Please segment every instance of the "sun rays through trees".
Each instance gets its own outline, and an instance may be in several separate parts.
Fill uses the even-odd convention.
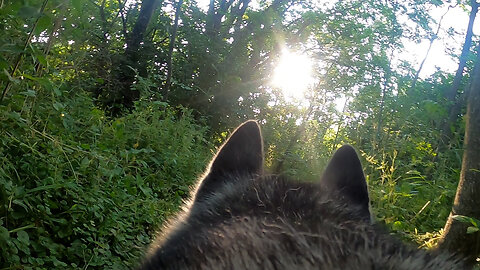
[[[255,119],[261,124],[265,142],[265,165],[272,172],[306,180],[319,179],[329,157],[341,144],[351,144],[358,150],[363,164],[376,219],[405,240],[430,249],[436,245],[452,209],[458,181],[467,174],[461,171],[464,152],[469,146],[464,144],[466,125],[479,111],[466,108],[476,92],[479,43],[476,2],[365,0],[334,1],[260,0],[101,0],[79,1],[51,0],[5,0],[0,3],[0,268],[65,269],[131,269],[166,218],[176,212],[205,163],[234,127],[248,119]],[[474,222],[479,216],[470,216],[463,237],[478,236]],[[467,177],[478,179],[478,174],[470,173]]]

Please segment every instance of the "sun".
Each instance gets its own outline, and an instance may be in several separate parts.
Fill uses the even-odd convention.
[[[285,98],[293,98],[299,100],[304,99],[304,95],[306,90],[313,85],[314,81],[312,71],[313,67],[313,63],[307,55],[292,52],[286,49],[283,49],[282,54],[277,65],[275,66],[272,82],[272,86],[280,88],[282,91]]]

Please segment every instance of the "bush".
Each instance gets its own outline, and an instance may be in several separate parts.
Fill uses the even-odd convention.
[[[176,210],[187,193],[192,182],[203,169],[210,154],[210,145],[204,140],[206,129],[195,123],[190,111],[182,108],[171,108],[160,102],[154,102],[142,107],[125,117],[109,120],[91,102],[89,98],[81,94],[53,103],[53,108],[39,106],[35,116],[30,116],[31,121],[13,106],[0,110],[0,234],[1,268],[18,269],[76,269],[80,268],[109,269],[125,269],[134,267],[154,232],[167,216]]]

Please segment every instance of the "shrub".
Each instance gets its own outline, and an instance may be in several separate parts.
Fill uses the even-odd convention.
[[[125,269],[133,267],[143,252],[144,246],[151,241],[151,236],[169,213],[175,211],[187,193],[192,181],[204,167],[210,155],[210,146],[204,138],[207,129],[195,123],[189,110],[182,108],[171,108],[160,102],[153,102],[146,106],[138,106],[134,112],[124,117],[109,121],[91,102],[89,98],[81,94],[53,103],[54,108],[39,106],[35,116],[28,120],[14,106],[0,110],[0,234],[1,268],[18,269],[90,268],[99,269]]]

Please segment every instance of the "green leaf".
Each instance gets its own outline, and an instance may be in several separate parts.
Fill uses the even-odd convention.
[[[477,227],[473,227],[471,226],[467,228],[467,234],[470,234],[480,231],[480,228]]]
[[[23,6],[18,12],[18,16],[24,19],[30,19],[37,16],[39,13],[38,9],[34,7],[28,6]]]
[[[89,144],[83,143],[80,145],[82,149],[89,150],[91,148]],[[83,164],[83,161],[82,162]]]
[[[21,92],[19,93],[25,96],[34,97],[36,96],[36,91],[29,89],[27,91]]]
[[[26,78],[34,81],[38,81],[39,79],[36,77],[34,77],[28,74],[25,73],[21,75]]]
[[[22,243],[26,245],[29,245],[29,236],[27,232],[23,230],[18,232],[17,233],[17,239]]]
[[[64,109],[65,107],[65,105],[61,103],[57,102],[56,101],[53,105],[53,108],[54,106],[55,110],[60,111]]]
[[[9,232],[5,227],[1,226],[0,227],[0,242],[5,241],[9,238]]]
[[[19,80],[14,78],[14,77],[11,76],[9,72],[5,69],[3,69],[3,73],[8,77],[9,81],[13,82],[14,83],[19,83]]]
[[[89,165],[90,161],[87,157],[86,157],[82,159],[81,163],[81,167],[84,167],[85,168]]]
[[[12,201],[13,204],[18,205],[24,208],[26,212],[27,211],[29,210],[29,209],[27,205],[21,200],[17,199],[16,199]]]
[[[0,55],[0,70],[9,69],[10,67],[10,66],[7,60]]]
[[[463,223],[469,223],[478,228],[480,227],[480,220],[471,217],[460,215],[456,215],[452,216],[453,219]]]
[[[453,218],[453,219],[463,223],[470,223],[471,218],[467,217],[468,216],[459,215],[455,215],[451,217]]]
[[[39,186],[38,187],[28,190],[28,194],[40,191],[43,191],[53,189],[57,189],[62,187],[62,185],[60,184],[53,184],[49,185]]]
[[[47,61],[45,55],[42,53],[38,53],[40,54],[36,54],[36,57],[38,61],[39,62],[43,65],[45,66],[47,65]]]
[[[35,32],[37,35],[39,34],[45,30],[47,30],[52,24],[51,18],[49,16],[45,15],[44,15],[38,19],[37,28],[36,27]]]
[[[73,8],[80,12],[82,11],[82,6],[83,0],[71,0],[71,5],[72,3]]]

